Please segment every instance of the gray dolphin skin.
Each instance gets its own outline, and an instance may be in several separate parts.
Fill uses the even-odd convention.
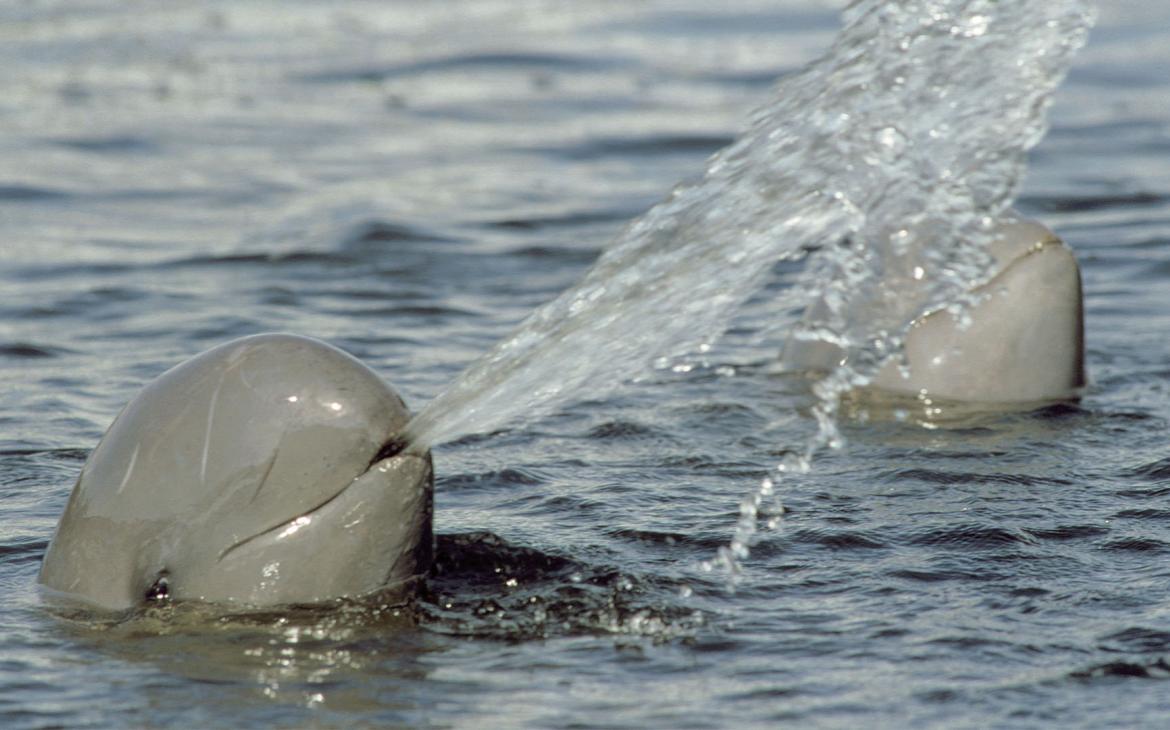
[[[430,454],[394,447],[394,439],[410,417],[403,401],[372,370],[342,351],[314,339],[271,333],[225,343],[173,368],[145,387],[122,411],[86,462],[45,556],[39,578],[47,594],[111,610],[127,609],[160,598],[260,607],[310,603],[377,593],[379,600],[404,600],[431,564],[433,474]]]
[[[887,361],[869,386],[876,391],[928,396],[971,403],[1004,403],[1074,399],[1085,384],[1083,304],[1080,270],[1071,249],[1043,225],[1012,215],[1001,221],[990,251],[994,260],[993,278],[973,292],[987,296],[969,310],[970,322],[964,329],[947,310],[934,311],[917,319],[908,330],[903,344],[907,369]],[[789,338],[781,357],[786,370],[829,371],[841,361],[842,351],[834,344]],[[817,317],[817,304],[807,310],[806,317]]]

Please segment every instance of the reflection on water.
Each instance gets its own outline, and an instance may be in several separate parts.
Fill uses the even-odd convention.
[[[360,689],[364,677],[377,676],[383,692],[388,684],[405,686],[426,681],[430,669],[420,660],[434,649],[404,610],[345,605],[323,610],[294,610],[275,615],[218,616],[204,607],[186,606],[152,610],[104,624],[60,618],[54,627],[85,649],[80,662],[128,667],[138,674],[172,677],[198,688],[225,713],[244,713],[261,698],[272,700],[273,720],[279,722],[285,711],[326,706],[330,712],[359,713],[375,710],[410,721],[423,709],[410,702],[384,702]],[[190,707],[169,707],[168,696],[174,692],[174,682],[152,683],[147,680],[144,687],[153,697],[152,707],[146,715],[126,718],[133,724],[166,725],[190,715]]]
[[[272,612],[224,610],[214,605],[184,603],[155,606],[114,615],[100,615],[68,605],[53,606],[47,630],[64,635],[85,651],[84,663],[115,662],[209,688],[223,688],[216,701],[225,711],[243,711],[260,696],[281,706],[311,708],[345,714],[372,712],[416,724],[426,708],[369,694],[375,676],[378,695],[429,682],[435,669],[427,655],[449,649],[443,637],[512,642],[589,635],[615,635],[663,642],[694,637],[704,618],[692,609],[658,607],[659,598],[638,579],[618,571],[510,545],[490,532],[438,536],[437,562],[423,594],[407,605],[374,596]],[[146,719],[155,724],[170,721],[165,706],[169,682],[155,689],[164,707]]]

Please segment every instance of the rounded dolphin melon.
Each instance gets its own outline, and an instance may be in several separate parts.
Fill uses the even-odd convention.
[[[372,371],[350,355],[319,341],[294,335],[272,334],[248,337],[218,346],[173,368],[145,387],[115,420],[84,466],[43,562],[39,580],[48,589],[104,608],[123,609],[157,597],[261,606],[314,602],[399,588],[404,591],[428,567],[431,548],[432,469],[429,454],[400,453],[379,459],[382,447],[404,427],[410,416],[400,397]]]

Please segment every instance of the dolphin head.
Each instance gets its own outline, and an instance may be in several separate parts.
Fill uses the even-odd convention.
[[[1076,398],[1085,383],[1083,301],[1080,270],[1073,252],[1050,229],[1010,211],[998,223],[989,250],[993,260],[990,280],[971,291],[984,297],[967,311],[969,322],[963,323],[944,308],[920,315],[908,328],[904,341],[905,369],[891,359],[874,375],[870,389],[905,395],[927,395],[953,401],[1000,404]],[[843,362],[847,354],[834,342],[788,338],[782,357],[786,370],[830,371]],[[827,306],[822,298],[806,308],[805,323],[817,323],[826,316]]]
[[[257,606],[315,602],[385,591],[403,597],[430,564],[433,475],[430,455],[392,446],[410,416],[401,398],[372,371],[351,356],[319,341],[290,335],[272,334],[248,337],[221,345],[173,368],[145,387],[115,420],[83,468],[44,559],[39,579],[48,590],[106,609],[125,609],[159,598]]]

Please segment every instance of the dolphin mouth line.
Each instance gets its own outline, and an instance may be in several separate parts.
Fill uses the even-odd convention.
[[[408,442],[399,437],[393,437],[382,446],[368,464],[367,468],[353,478],[339,490],[315,506],[299,514],[283,520],[277,524],[239,540],[225,548],[217,557],[216,562],[221,562],[234,552],[259,539],[283,529],[296,528],[308,525],[313,515],[327,507],[345,493],[356,481],[369,472],[374,465],[389,458],[422,458],[407,451]]]
[[[1064,246],[1063,241],[1055,236],[1049,236],[1033,244],[992,276],[988,280],[982,287],[989,287],[1023,262],[1030,259],[1034,256],[1051,249]]]
[[[371,459],[367,466],[367,470],[377,463],[385,459],[395,457],[403,453],[410,445],[410,443],[403,433],[391,437],[384,443]]]

